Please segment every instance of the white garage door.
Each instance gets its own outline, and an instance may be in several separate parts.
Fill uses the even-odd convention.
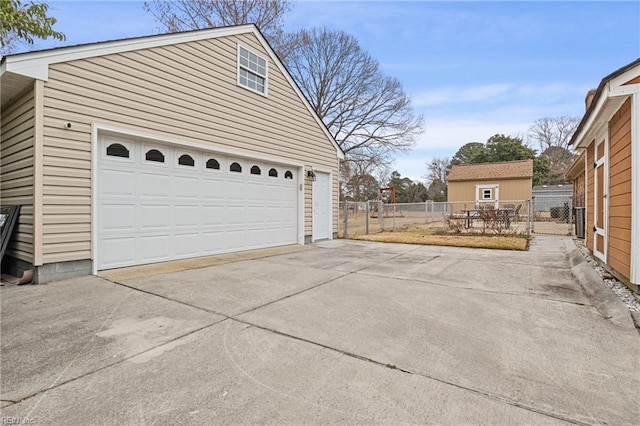
[[[203,152],[184,150],[178,147],[120,140],[105,137],[101,139],[97,181],[97,270],[230,252],[292,244],[297,242],[298,205],[297,169],[291,166],[278,165]]]

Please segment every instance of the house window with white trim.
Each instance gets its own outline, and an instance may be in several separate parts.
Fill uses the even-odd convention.
[[[238,84],[261,94],[266,95],[267,93],[267,72],[268,68],[266,59],[256,54],[241,46],[239,46],[238,53]]]

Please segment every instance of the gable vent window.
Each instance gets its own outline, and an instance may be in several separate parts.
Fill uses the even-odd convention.
[[[206,163],[206,168],[210,169],[219,170],[220,168],[220,164],[216,159],[210,158]]]
[[[192,166],[192,168],[195,164],[194,160],[191,156],[187,154],[184,154],[179,157],[178,164],[181,165],[188,166]]]
[[[261,57],[241,46],[239,46],[238,71],[238,83],[243,86],[259,93],[266,95],[267,67],[266,59]]]
[[[233,172],[242,172],[242,168],[240,164],[236,162],[233,162],[230,166],[230,171]]]
[[[147,161],[164,163],[165,159],[164,155],[158,150],[156,149],[152,149],[146,152],[145,158]]]
[[[278,177],[278,173],[276,169],[275,168],[271,168],[269,171],[268,175],[271,177]]]
[[[125,158],[129,158],[129,151],[124,145],[117,143],[113,143],[107,147],[106,154],[109,156]]]
[[[251,167],[250,173],[253,175],[261,175],[261,169],[257,166],[255,165]]]
[[[293,175],[291,171],[286,171],[284,175],[284,178],[287,179],[293,179]]]

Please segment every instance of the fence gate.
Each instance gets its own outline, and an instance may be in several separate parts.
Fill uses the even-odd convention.
[[[533,196],[531,206],[532,211],[531,228],[532,232],[538,234],[573,235],[573,205],[571,196]]]

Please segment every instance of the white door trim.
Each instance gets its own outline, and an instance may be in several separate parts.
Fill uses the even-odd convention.
[[[634,284],[640,284],[640,186],[640,87],[636,85],[636,91],[631,98],[631,140],[632,196],[631,215],[632,219],[631,226],[631,246],[630,281]]]
[[[594,228],[593,254],[604,262],[607,260],[608,244],[608,225],[609,213],[608,208],[609,204],[608,200],[609,186],[609,164],[608,160],[609,150],[608,132],[605,131],[597,138],[594,147]],[[603,216],[602,221],[603,225],[602,229],[597,226],[598,220],[599,203],[598,194],[598,182],[597,171],[598,167],[603,167]],[[597,245],[598,235],[603,238],[603,252],[597,251]],[[597,159],[598,151],[598,146],[604,144],[604,153],[602,158]]]

